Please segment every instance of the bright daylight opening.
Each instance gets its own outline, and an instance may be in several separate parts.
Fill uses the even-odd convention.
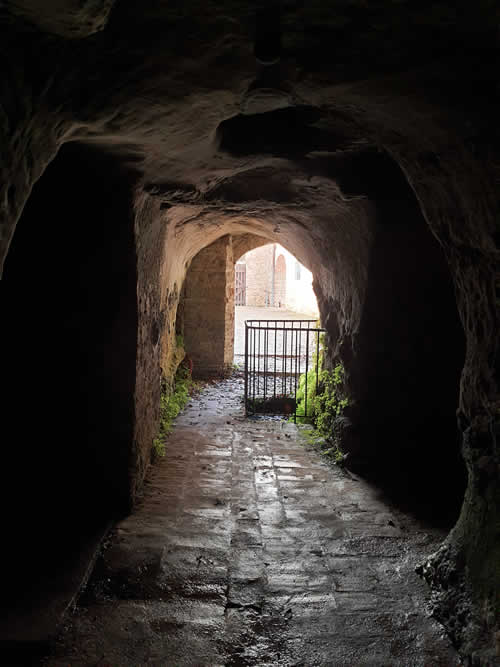
[[[295,258],[296,257],[280,244],[272,243],[247,251],[235,264],[235,317],[234,364],[243,369],[245,357],[245,320],[319,320],[318,304],[313,288],[313,274]]]

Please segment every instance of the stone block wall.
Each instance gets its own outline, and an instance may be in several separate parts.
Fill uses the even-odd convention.
[[[223,374],[231,366],[233,359],[234,335],[234,269],[232,239],[230,235],[226,235],[199,252],[192,261],[186,276],[183,297],[184,342],[187,355],[193,363],[193,376],[200,377]]]
[[[235,281],[235,268],[232,244],[232,238],[230,235],[225,243],[226,245],[225,262],[226,260],[225,275],[224,306],[225,307],[224,328],[224,343],[223,360],[224,370],[231,369],[234,359],[234,345],[235,307],[234,303]]]

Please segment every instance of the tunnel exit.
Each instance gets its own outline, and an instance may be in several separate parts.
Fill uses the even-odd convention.
[[[294,422],[310,420],[314,417],[314,398],[318,393],[323,362],[323,354],[321,334],[326,331],[318,326],[315,320],[308,319],[286,320],[245,320],[244,393],[245,411],[247,415],[270,414],[293,418]]]

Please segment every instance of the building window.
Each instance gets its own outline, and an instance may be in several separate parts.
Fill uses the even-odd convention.
[[[299,262],[297,260],[295,263],[295,280],[300,280],[301,278],[301,266]]]

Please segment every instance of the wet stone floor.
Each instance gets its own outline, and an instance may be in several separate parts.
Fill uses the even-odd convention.
[[[143,500],[134,513],[116,526],[75,612],[67,618],[62,634],[46,664],[52,667],[86,665],[114,666],[161,665],[176,667],[187,665],[357,666],[362,665],[447,667],[461,664],[439,625],[427,615],[428,590],[414,572],[415,565],[436,548],[442,535],[419,524],[386,504],[378,491],[357,477],[324,462],[316,452],[307,447],[294,425],[272,420],[245,420],[242,405],[242,379],[234,378],[206,386],[178,419],[168,440],[166,457],[150,471]]]

